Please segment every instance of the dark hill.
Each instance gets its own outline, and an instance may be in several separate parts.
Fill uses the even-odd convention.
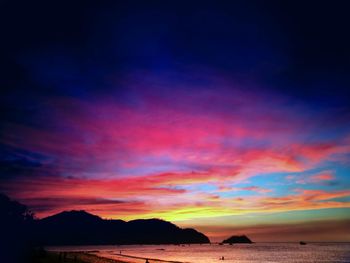
[[[210,243],[209,239],[203,234],[193,229],[182,229],[171,223],[163,220],[155,219],[144,219],[134,220],[127,222],[120,220],[105,220],[97,216],[88,213],[84,211],[66,211],[37,221],[37,232],[39,236],[40,243],[47,245],[88,245],[111,244],[169,244],[192,243]]]
[[[247,236],[243,235],[241,236],[232,236],[229,238],[223,241],[222,243],[232,243],[230,244],[237,243],[249,243],[249,244],[253,243]]]
[[[78,211],[74,210],[72,211],[64,211],[55,215],[47,217],[41,220],[42,223],[50,224],[61,223],[63,222],[68,223],[72,223],[76,222],[83,223],[94,223],[99,222],[103,219],[95,215],[90,214],[83,210]]]

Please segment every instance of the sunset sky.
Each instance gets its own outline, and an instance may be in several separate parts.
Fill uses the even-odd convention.
[[[168,1],[35,1],[3,1],[0,10],[2,38],[0,56],[1,76],[0,117],[0,192],[27,205],[40,218],[66,210],[85,210],[102,217],[129,220],[139,218],[162,218],[183,227],[193,227],[209,236],[212,241],[219,241],[233,234],[246,234],[255,241],[350,241],[350,40],[347,34],[349,22],[345,1],[329,6],[318,2],[252,1],[194,2]]]

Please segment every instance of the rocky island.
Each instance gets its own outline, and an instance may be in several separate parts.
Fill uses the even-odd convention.
[[[222,243],[227,243],[231,244],[238,243],[245,243],[249,244],[253,243],[247,236],[243,235],[239,236],[232,236],[229,238],[223,241]]]

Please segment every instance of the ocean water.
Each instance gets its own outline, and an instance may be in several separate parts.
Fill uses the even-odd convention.
[[[211,263],[215,262],[220,263],[254,263],[258,262],[275,263],[317,262],[338,263],[350,263],[350,243],[309,243],[306,245],[300,245],[297,243],[256,243],[250,244],[219,245],[217,244],[193,245],[146,245],[114,246],[87,246],[65,247],[51,247],[47,250],[58,251],[89,251],[97,255],[109,258],[138,263],[145,263],[145,258],[148,258],[150,263],[158,263],[162,261],[170,261],[194,263]],[[132,258],[128,256],[137,257],[141,258]],[[224,256],[224,260],[219,259]]]

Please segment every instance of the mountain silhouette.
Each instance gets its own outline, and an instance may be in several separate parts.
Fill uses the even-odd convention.
[[[230,244],[237,243],[253,243],[247,236],[243,235],[241,236],[232,236],[229,238],[223,241],[222,243],[232,243]]]
[[[127,222],[122,220],[106,220],[85,211],[65,211],[58,214],[41,219],[36,221],[36,230],[40,243],[46,245],[92,245],[115,244],[171,244],[194,243],[209,243],[209,238],[194,229],[183,229],[169,222],[158,219],[140,219]]]

